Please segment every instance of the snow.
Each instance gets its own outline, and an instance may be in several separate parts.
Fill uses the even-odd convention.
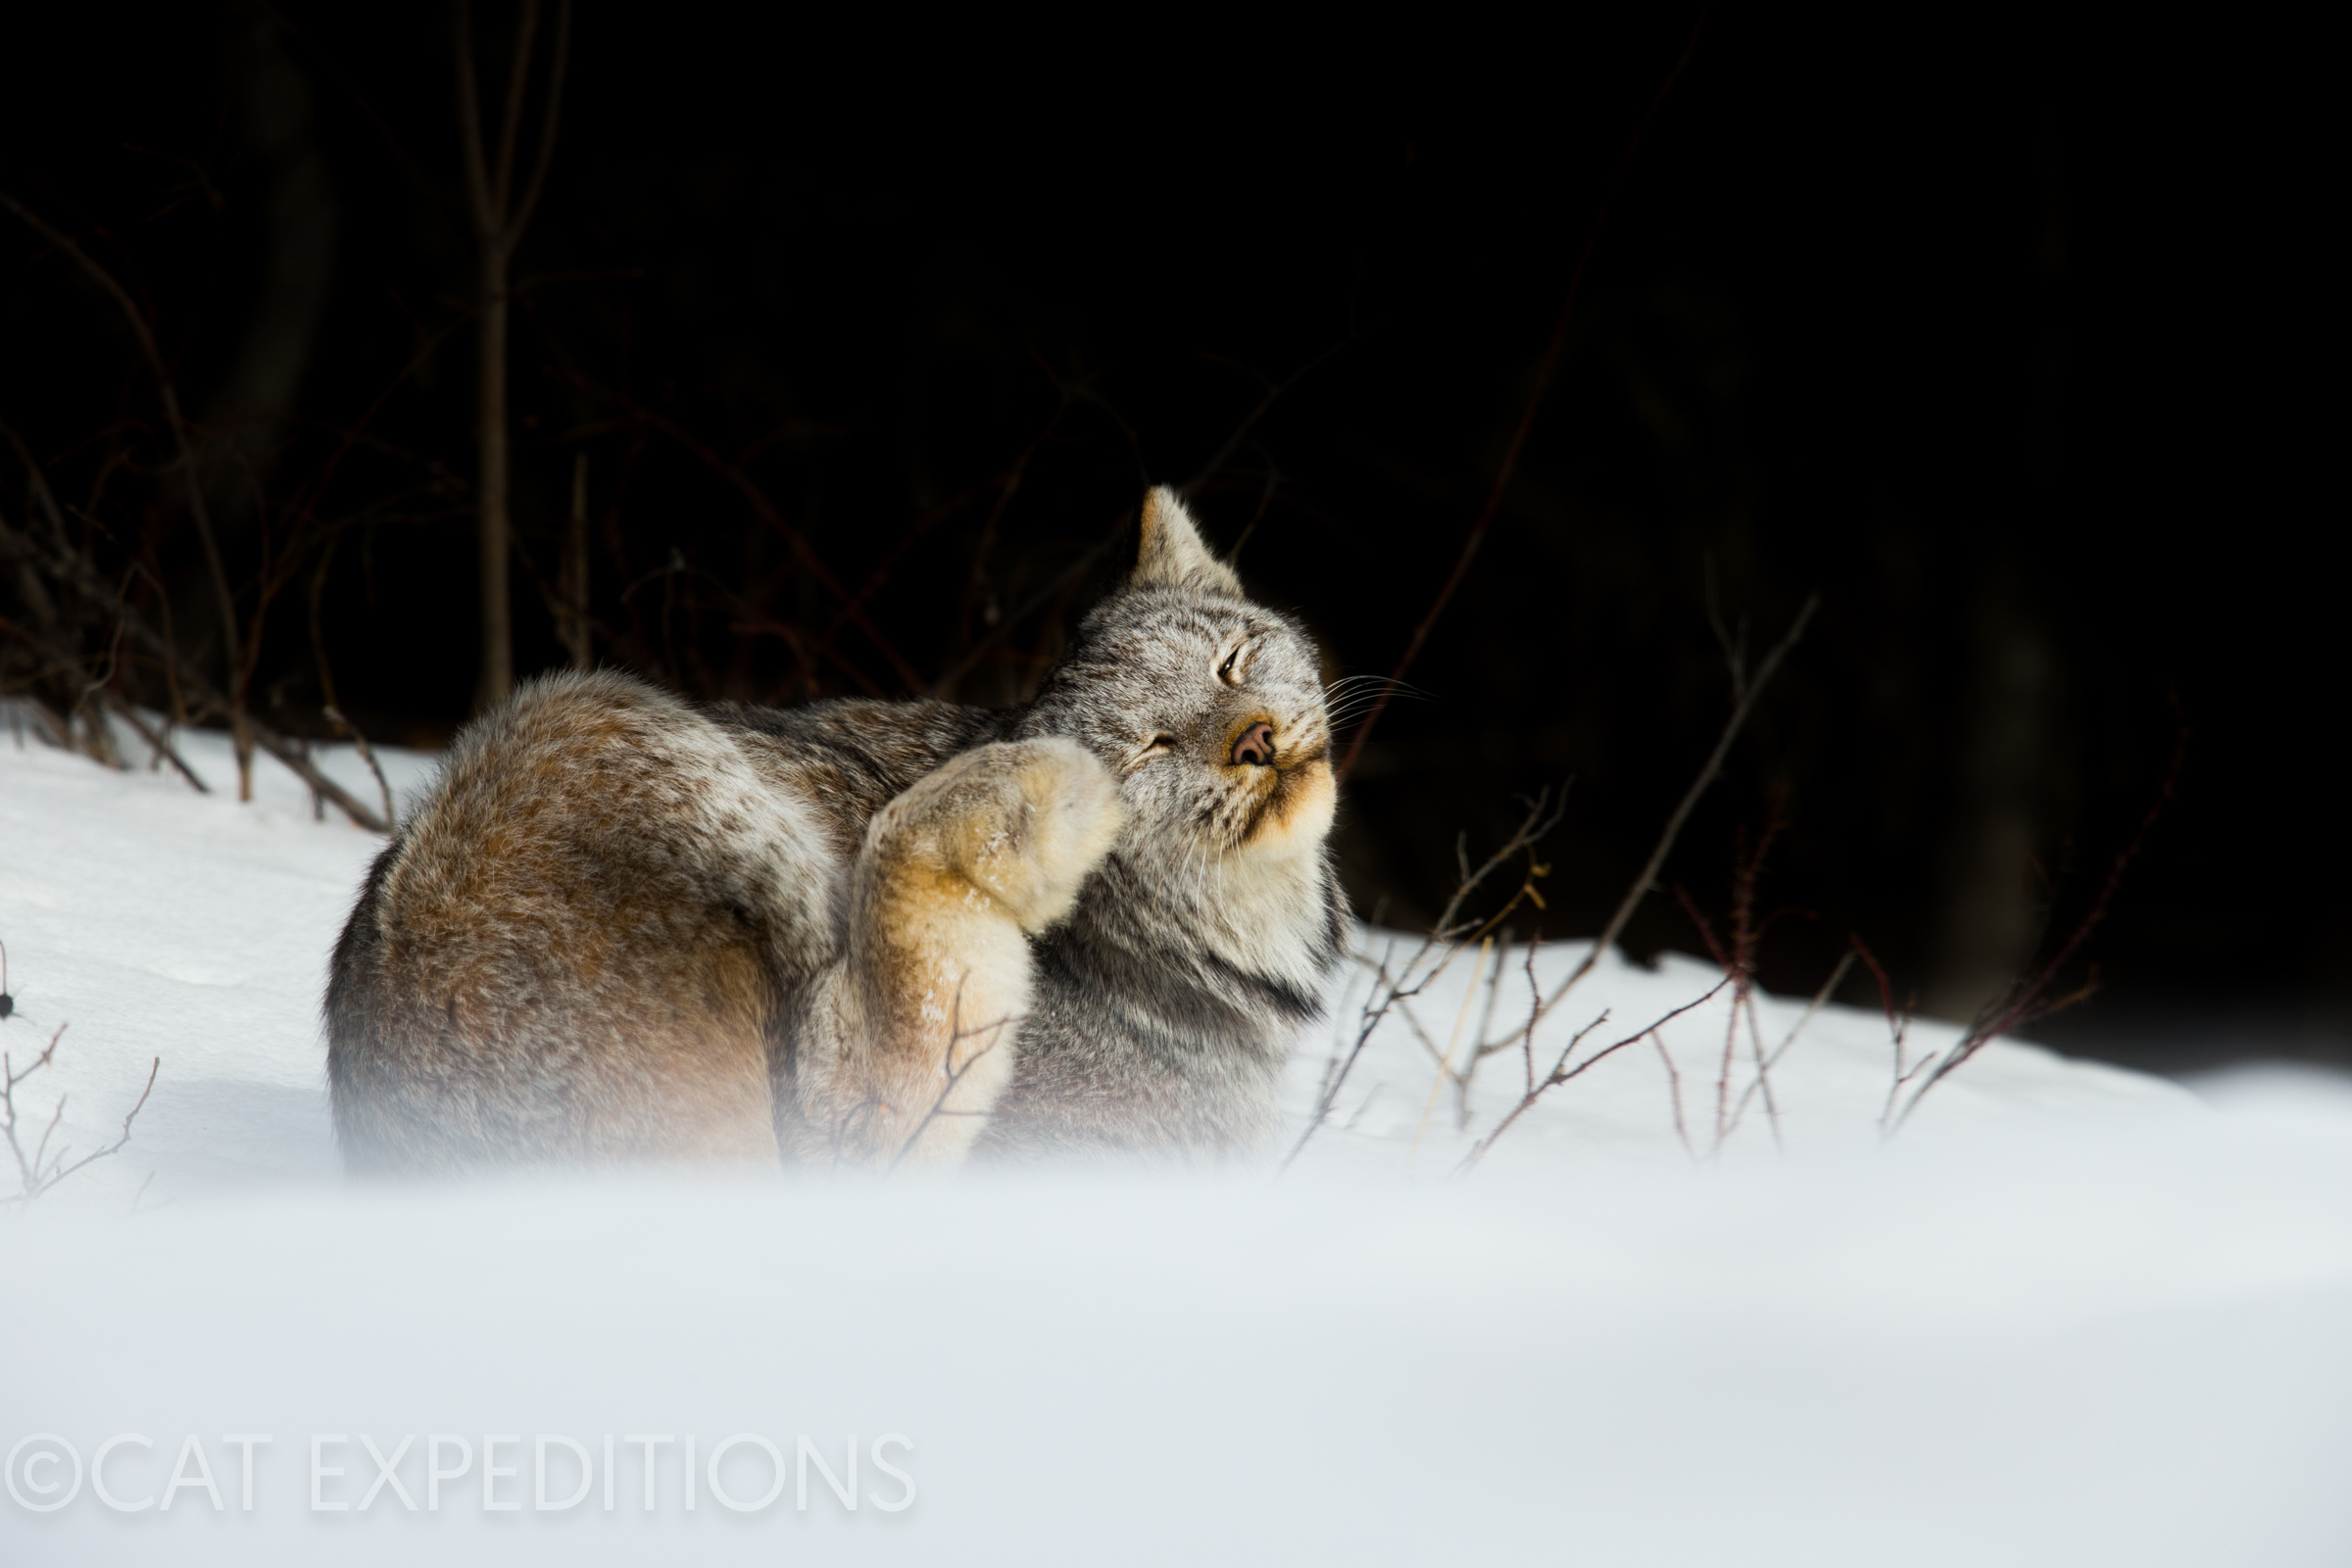
[[[24,1499],[50,1499],[118,1434],[104,1469],[122,1513],[87,1482],[53,1513],[0,1496],[0,1563],[755,1560],[807,1552],[872,1562],[2340,1563],[2351,1559],[2352,1088],[2317,1073],[2248,1069],[2188,1090],[2000,1041],[1936,1089],[1898,1137],[1880,1138],[1892,1057],[1883,1017],[1833,1005],[1811,1021],[1773,1073],[1778,1127],[1755,1101],[1713,1159],[1686,1153],[1666,1063],[1644,1041],[1550,1093],[1466,1176],[1454,1172],[1524,1083],[1515,1050],[1432,1102],[1435,1062],[1401,1016],[1374,1036],[1325,1127],[1292,1170],[992,1172],[951,1180],[647,1175],[396,1189],[344,1186],[328,1130],[317,1011],[325,956],[378,840],[313,809],[303,785],[266,759],[243,806],[220,736],[180,737],[211,797],[163,772],[115,773],[0,731],[0,929],[19,1010],[0,1037],[17,1065],[70,1022],[54,1065],[17,1090],[29,1121],[69,1095],[58,1137],[84,1151],[111,1141],[155,1057],[163,1064],[127,1149],[0,1218],[0,1441]],[[1537,1031],[1539,1069],[1604,1007],[1588,1050],[1634,1033],[1716,984],[1711,966],[1673,956],[1651,971],[1608,956]],[[1692,1147],[1711,1152],[1725,1018],[1719,1003],[1665,1025]],[[1466,954],[1410,1006],[1435,1048],[1477,1037],[1487,990]],[[1366,981],[1360,967],[1291,1074],[1294,1137]],[[1523,954],[1503,954],[1489,1039],[1524,1013]],[[839,1476],[856,1433],[858,1509],[845,1508],[799,1440]],[[1765,999],[1763,1037],[1777,1046],[1805,1011],[1801,1001]],[[387,754],[395,789],[413,797],[432,760]],[[345,751],[321,760],[363,799],[374,783]],[[1546,990],[1582,956],[1563,945],[1534,957]],[[661,1436],[656,1509],[645,1511],[643,1436]],[[508,1476],[484,1508],[484,1435]],[[257,1434],[248,1512],[236,1434]],[[397,1476],[360,1509],[377,1473],[365,1436]],[[679,1459],[698,1443],[692,1511]],[[1360,933],[1375,956],[1412,939]]]

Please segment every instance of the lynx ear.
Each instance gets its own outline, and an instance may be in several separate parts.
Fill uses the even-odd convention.
[[[1209,552],[1188,513],[1171,488],[1154,486],[1146,496],[1142,514],[1138,561],[1128,582],[1128,588],[1178,587],[1240,598],[1245,596],[1237,575]]]

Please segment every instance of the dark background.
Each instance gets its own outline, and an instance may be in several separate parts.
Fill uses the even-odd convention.
[[[1792,908],[1761,950],[1767,986],[1810,991],[1859,931],[1929,1009],[1964,1016],[2028,956],[2042,918],[2069,930],[2156,796],[2183,715],[2193,737],[2178,794],[2091,945],[2099,996],[2034,1031],[2060,1046],[2171,1070],[2251,1053],[2352,1061],[2352,919],[2335,733],[2344,706],[2340,174],[2325,150],[2344,139],[2313,40],[2210,17],[2089,23],[2057,11],[1790,17],[1719,6],[1625,177],[1572,314],[1565,355],[1486,545],[1348,785],[1338,844],[1361,913],[1425,922],[1450,888],[1456,836],[1490,847],[1517,820],[1514,793],[1576,779],[1550,858],[1545,936],[1588,936],[1605,920],[1724,719],[1729,690],[1706,604],[1769,643],[1813,590],[1824,607],[1667,868],[1720,916],[1738,835],[1784,811],[1763,899]],[[1292,380],[1196,504],[1259,596],[1311,623],[1336,674],[1389,672],[1478,515],[1604,191],[1696,20],[1695,7],[1622,7],[1518,22],[1399,15],[1297,38],[1210,16],[1045,25],[890,19],[856,36],[809,15],[598,2],[581,6],[551,185],[519,256],[513,349],[518,668],[564,662],[551,613],[576,457],[586,453],[596,655],[696,694],[769,700],[908,686],[689,435],[808,539],[908,667],[972,702],[1018,701],[1114,565],[1141,486],[1197,475],[1274,382]],[[268,567],[300,564],[265,618],[254,702],[284,729],[326,735],[307,613],[321,547],[320,626],[346,710],[377,740],[437,745],[466,717],[475,671],[470,235],[461,207],[448,14],[434,7],[287,4],[14,8],[0,27],[0,185],[74,235],[143,302],[196,422],[238,451],[210,480],[245,613]],[[0,407],[96,540],[155,563],[191,658],[219,661],[150,387],[109,304],[24,226],[0,218]],[[1654,897],[1628,933],[1634,952],[1704,947],[1674,897]],[[511,10],[476,14],[486,79],[502,79]],[[21,516],[22,473],[5,460],[0,515]]]

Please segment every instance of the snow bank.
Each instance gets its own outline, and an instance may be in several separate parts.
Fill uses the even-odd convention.
[[[158,1055],[164,1066],[129,1148],[0,1223],[0,1444],[11,1445],[0,1563],[771,1559],[802,1551],[875,1561],[1277,1562],[2336,1563],[2352,1558],[2352,1094],[2255,1074],[2215,1088],[2213,1109],[2176,1087],[2002,1042],[1942,1087],[1891,1146],[1877,1140],[1891,1059],[1882,1018],[1831,1007],[1775,1072],[1778,1130],[1754,1103],[1716,1162],[1694,1166],[1675,1131],[1674,1080],[1656,1050],[1631,1048],[1552,1094],[1464,1181],[1446,1175],[1519,1094],[1518,1057],[1490,1057],[1461,1103],[1402,1017],[1375,1037],[1327,1127],[1290,1174],[994,1173],[956,1181],[616,1179],[387,1191],[343,1186],[327,1130],[316,1009],[325,955],[377,840],[312,812],[302,785],[265,760],[254,806],[195,796],[171,775],[120,774],[0,735],[0,927],[21,1010],[0,1036],[18,1061],[70,1020],[56,1067],[18,1091],[36,1115],[69,1093],[60,1138],[103,1145]],[[1652,971],[1606,960],[1537,1036],[1539,1056],[1605,1007],[1625,1034],[1709,988],[1713,970],[1677,958]],[[1711,1141],[1724,1013],[1697,1010],[1664,1030],[1693,1141]],[[1465,960],[1413,1005],[1436,1048],[1481,1022]],[[1301,1051],[1289,1100],[1304,1115],[1336,1029]],[[188,736],[189,760],[224,793],[234,777],[215,737]],[[1496,992],[1495,1033],[1524,984],[1514,954]],[[1763,1021],[1775,1045],[1803,1009],[1773,1000]],[[429,760],[392,756],[395,785],[413,791]],[[1538,979],[1564,973],[1576,952],[1539,953]],[[373,785],[343,754],[337,779]]]

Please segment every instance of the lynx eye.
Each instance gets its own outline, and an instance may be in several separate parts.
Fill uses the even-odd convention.
[[[1251,645],[1244,641],[1227,652],[1217,670],[1218,679],[1226,685],[1238,687],[1243,684],[1247,674],[1248,657]]]
[[[1174,751],[1179,743],[1176,736],[1166,732],[1160,732],[1153,735],[1136,754],[1135,763],[1139,764],[1155,756]]]

